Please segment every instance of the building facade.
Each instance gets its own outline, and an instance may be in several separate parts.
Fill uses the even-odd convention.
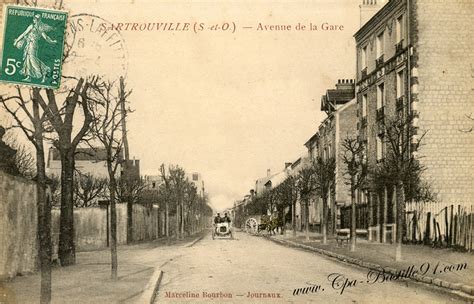
[[[336,163],[334,186],[330,191],[328,199],[329,214],[330,220],[330,227],[337,228],[340,224],[340,207],[346,205],[350,204],[350,190],[346,182],[344,174],[345,170],[345,165],[342,161],[342,157],[343,149],[341,145],[343,140],[347,137],[357,138],[356,127],[357,123],[355,93],[355,84],[353,79],[339,79],[335,86],[335,89],[328,89],[325,94],[321,97],[321,110],[327,113],[327,117],[320,125],[317,132],[304,144],[308,150],[308,158],[314,160],[319,156],[325,159],[334,158]],[[315,198],[313,209],[322,209],[322,207],[317,208],[316,204],[322,204],[321,198]]]
[[[431,185],[440,202],[470,204],[474,193],[472,173],[474,163],[472,134],[462,131],[472,129],[472,122],[467,109],[472,109],[472,67],[465,63],[474,61],[473,42],[471,30],[472,18],[471,13],[474,9],[474,1],[390,0],[355,33],[357,53],[356,89],[359,141],[365,145],[365,152],[369,168],[374,168],[384,162],[390,147],[384,125],[391,121],[409,121],[415,131],[406,135],[407,152],[419,156],[420,163],[427,168],[422,177]],[[362,192],[368,201],[358,200],[369,205],[369,225],[382,230],[382,239],[385,239],[386,233],[396,222],[396,217],[393,186],[388,185],[381,191],[372,180]]]

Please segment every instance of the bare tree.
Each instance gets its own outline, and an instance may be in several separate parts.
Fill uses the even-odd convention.
[[[31,152],[26,145],[19,142],[17,137],[10,133],[8,137],[5,141],[11,147],[16,150],[16,155],[15,153],[14,159],[15,167],[19,175],[28,179],[33,179],[36,175],[36,164],[34,155]]]
[[[120,90],[125,90],[125,86],[120,86],[118,90],[118,94],[114,94],[117,89],[113,82],[97,80],[91,84],[92,93],[90,98],[94,102],[90,104],[91,117],[93,117],[92,130],[93,135],[102,145],[106,152],[106,161],[109,180],[108,184],[109,188],[110,204],[110,229],[111,267],[111,278],[116,280],[118,271],[117,244],[117,216],[116,207],[117,177],[122,161],[122,156],[123,140],[121,127],[122,127],[121,121],[127,117],[126,113],[122,113],[120,96],[124,94],[128,96],[127,92],[120,92]]]
[[[383,141],[388,145],[386,155],[382,162],[377,165],[372,174],[374,179],[381,183],[395,185],[397,218],[396,243],[397,243],[395,257],[398,262],[402,259],[402,241],[404,233],[404,221],[406,194],[416,192],[412,190],[421,187],[421,175],[425,168],[419,161],[417,151],[426,133],[421,134],[417,134],[418,130],[413,125],[414,115],[406,117],[397,117],[391,120],[384,121],[383,127],[384,131],[384,136]]]
[[[40,96],[39,89],[29,89],[26,94],[17,86],[15,92],[8,96],[0,96],[0,102],[9,115],[13,118],[14,123],[13,128],[19,128],[36,149],[36,174],[35,179],[37,183],[37,210],[38,222],[37,226],[39,239],[38,256],[39,254],[41,276],[40,299],[40,303],[51,303],[51,265],[52,253],[51,230],[51,201],[46,192],[47,186],[47,179],[45,171],[44,142],[45,133],[48,131],[47,120],[47,110],[41,111],[39,103]]]
[[[355,252],[356,246],[356,203],[355,194],[356,190],[360,189],[366,178],[368,173],[368,167],[363,153],[365,147],[356,139],[348,136],[343,139],[341,145],[343,149],[343,153],[341,156],[342,160],[346,167],[344,171],[344,174],[347,180],[346,183],[350,185],[351,203],[351,245],[350,250]]]
[[[275,188],[278,197],[277,202],[277,209],[279,214],[283,219],[284,215],[284,211],[287,207],[290,209],[291,217],[291,223],[293,232],[293,236],[296,236],[296,222],[295,211],[296,205],[298,198],[298,180],[296,176],[288,175],[282,183]]]
[[[186,174],[183,168],[177,165],[173,166],[170,166],[169,171],[169,175],[174,199],[175,197],[176,211],[176,238],[179,239],[183,238],[184,226],[183,220],[184,218],[184,193],[186,182]]]
[[[335,167],[336,169],[335,159],[331,157],[324,158],[319,155],[316,160],[313,160],[311,164],[312,170],[314,174],[314,180],[315,186],[322,200],[323,207],[322,205],[323,212],[321,220],[321,224],[323,237],[323,244],[327,244],[327,234],[328,212],[328,198],[332,188],[334,187],[335,179]]]
[[[77,172],[76,177],[74,181],[74,203],[75,207],[88,207],[92,206],[97,205],[97,198],[104,194],[104,191],[107,187],[107,179],[93,176],[92,174],[88,173],[84,174],[78,171]]]
[[[95,79],[85,80],[82,78],[77,81],[75,88],[68,92],[66,97],[62,98],[61,93],[56,93],[51,89],[44,89],[45,93],[45,98],[37,89],[37,99],[56,135],[52,143],[59,152],[61,160],[61,212],[60,217],[59,258],[63,266],[75,264],[74,224],[73,211],[73,204],[75,161],[75,154],[77,146],[84,138],[89,130],[90,125],[93,119],[88,108],[88,91],[90,84]],[[73,122],[77,117],[76,110],[80,105],[82,112],[84,118],[78,132],[73,136],[73,131],[74,127]]]
[[[318,189],[316,181],[315,163],[313,161],[310,165],[300,170],[298,174],[298,180],[297,184],[299,196],[304,204],[304,213],[305,217],[304,218],[305,232],[306,240],[309,240],[309,203],[313,195]]]
[[[160,172],[161,178],[163,182],[160,186],[159,191],[160,189],[160,196],[164,202],[165,206],[165,234],[169,245],[170,238],[169,229],[170,229],[169,224],[169,215],[170,211],[169,200],[172,194],[171,183],[169,176],[170,175],[166,173],[166,170],[164,164],[161,164],[160,168]]]

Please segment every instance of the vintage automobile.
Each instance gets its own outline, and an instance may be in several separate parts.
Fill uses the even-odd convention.
[[[213,240],[217,238],[220,239],[224,238],[233,239],[232,230],[229,222],[222,222],[222,223],[218,223],[214,224],[214,230],[213,228],[212,238]]]

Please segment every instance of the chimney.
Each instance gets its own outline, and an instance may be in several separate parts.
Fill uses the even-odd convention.
[[[349,89],[354,90],[355,88],[355,83],[353,79],[339,79],[336,85],[336,89],[339,90]]]
[[[269,169],[267,169],[267,177],[270,177],[271,174],[271,170]]]
[[[286,162],[285,165],[285,169],[286,169],[292,165],[292,163],[290,162]]]
[[[359,4],[360,10],[360,27],[361,27],[376,14],[379,9],[385,4],[386,0],[362,0],[362,4],[360,6]]]

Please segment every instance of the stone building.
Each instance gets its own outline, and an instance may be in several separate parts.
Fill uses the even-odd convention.
[[[308,159],[315,159],[319,156],[325,158],[333,157],[336,162],[336,175],[334,183],[334,189],[331,190],[328,200],[331,227],[335,227],[339,226],[339,207],[350,204],[350,190],[345,182],[344,173],[344,165],[341,159],[342,148],[341,141],[348,136],[353,138],[357,137],[356,130],[357,119],[356,114],[355,87],[354,80],[350,79],[339,79],[335,89],[328,89],[325,94],[321,96],[321,110],[327,113],[327,118],[321,123],[317,131],[305,144],[308,150]],[[318,198],[314,204],[321,204],[322,200]]]
[[[414,116],[412,124],[416,129],[415,134],[409,134],[408,153],[415,153],[426,168],[423,178],[430,183],[440,202],[470,204],[474,193],[472,173],[474,165],[474,141],[472,135],[465,131],[472,128],[472,121],[469,117],[473,105],[472,88],[472,63],[474,58],[472,32],[472,12],[474,8],[474,2],[469,0],[445,1],[421,0],[390,0],[355,33],[357,53],[356,90],[358,110],[358,121],[359,138],[366,146],[366,155],[369,167],[374,168],[379,163],[384,161],[388,149],[385,131],[381,126],[388,121]],[[383,228],[382,235],[385,240],[385,230],[397,221],[391,187],[385,187],[384,191],[374,191],[373,183],[362,192],[368,195],[369,207],[370,225]],[[413,148],[423,133],[426,133],[417,152]],[[364,0],[364,7],[372,5]]]

